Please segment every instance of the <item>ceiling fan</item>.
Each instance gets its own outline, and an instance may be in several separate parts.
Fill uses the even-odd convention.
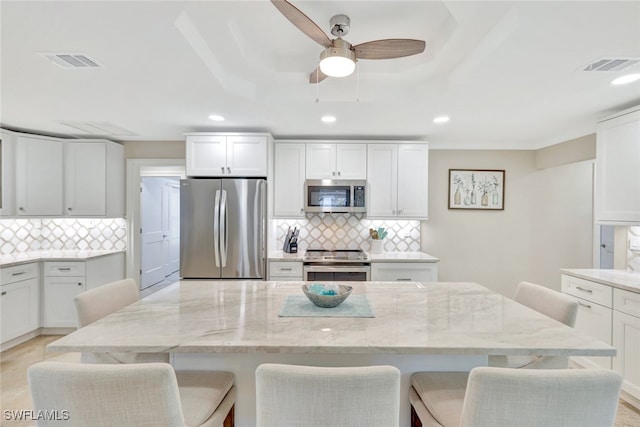
[[[332,35],[337,36],[332,41],[321,28],[302,12],[286,0],[271,0],[275,7],[292,23],[305,34],[325,48],[320,57],[320,65],[310,74],[309,83],[317,83],[328,77],[344,77],[349,75],[354,71],[356,59],[393,59],[422,53],[425,49],[425,41],[412,39],[384,39],[367,42],[356,45],[352,45],[342,38],[348,33],[350,26],[350,20],[348,16],[342,14],[333,16],[330,21]]]

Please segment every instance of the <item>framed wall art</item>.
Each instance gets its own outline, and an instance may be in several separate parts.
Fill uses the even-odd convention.
[[[463,169],[449,169],[449,182],[448,205],[449,209],[501,210],[504,210],[505,178],[505,170],[485,170]]]

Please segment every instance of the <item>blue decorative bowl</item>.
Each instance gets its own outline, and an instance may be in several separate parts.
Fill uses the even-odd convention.
[[[306,285],[302,285],[302,289],[305,294],[310,301],[315,305],[319,307],[326,308],[331,308],[336,307],[346,300],[349,295],[351,294],[352,288],[351,286],[343,285],[339,285],[339,293],[335,295],[323,295],[312,292],[309,290],[309,286],[305,284]]]

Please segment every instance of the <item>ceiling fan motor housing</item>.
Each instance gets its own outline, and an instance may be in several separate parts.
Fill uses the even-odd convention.
[[[339,14],[332,17],[330,21],[331,29],[331,34],[337,37],[344,37],[349,32],[350,28],[350,21],[349,17],[343,14]]]
[[[320,60],[325,59],[323,58],[338,56],[347,58],[355,62],[356,60],[355,54],[351,48],[351,44],[348,42],[339,38],[334,40],[333,41],[333,45],[327,48],[322,52],[321,51]]]

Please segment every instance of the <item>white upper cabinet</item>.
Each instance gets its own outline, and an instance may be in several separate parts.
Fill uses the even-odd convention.
[[[398,149],[397,144],[370,144],[367,149],[368,153],[367,202],[367,217],[395,217],[397,209]]]
[[[428,219],[428,144],[390,143],[388,144],[369,144],[367,150],[367,169],[368,197],[367,218],[385,218]]]
[[[124,148],[121,144],[105,140],[66,140],[41,136],[23,134],[2,130],[2,137],[2,216],[96,216],[123,217],[125,213],[125,171]]]
[[[204,133],[202,134],[187,134],[186,139],[186,175],[191,176],[228,177],[241,177],[258,176],[263,177],[267,175],[267,158],[268,136],[263,134],[251,135],[236,135]]]
[[[289,218],[304,217],[304,192],[305,170],[305,144],[299,143],[275,143],[275,151],[274,185],[273,186],[274,196],[273,213],[274,217],[282,217]]]
[[[308,143],[306,146],[306,179],[367,179],[367,144],[327,143]]]
[[[125,190],[124,149],[122,145],[109,141],[87,140],[77,141],[67,141],[66,148],[65,177],[65,214],[69,216],[104,216],[115,217],[124,216],[124,194]]]
[[[397,215],[401,217],[427,219],[428,215],[428,146],[425,144],[398,144],[398,168]]]
[[[595,212],[595,220],[602,223],[619,224],[640,224],[640,109],[636,109],[629,112],[599,123],[597,129]]]
[[[5,216],[14,216],[16,213],[15,198],[15,149],[16,143],[14,134],[4,130],[0,130],[1,149],[0,164],[1,181],[0,190],[0,215]]]
[[[15,180],[16,214],[20,216],[59,216],[63,214],[63,166],[64,142],[58,139],[32,136],[16,136],[16,161]]]

